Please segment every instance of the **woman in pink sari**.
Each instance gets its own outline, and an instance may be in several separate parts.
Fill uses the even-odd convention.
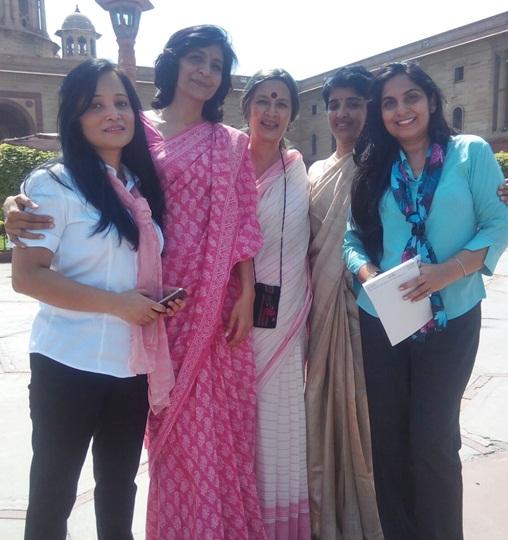
[[[304,403],[304,363],[307,333],[306,324],[311,302],[311,294],[307,258],[310,229],[309,222],[309,182],[301,154],[295,150],[285,150],[283,139],[289,124],[298,115],[299,103],[296,83],[285,70],[275,69],[256,73],[247,84],[242,101],[243,113],[249,124],[251,154],[256,172],[258,197],[257,213],[264,237],[264,245],[255,258],[256,295],[254,315],[253,345],[256,364],[257,397],[258,403],[256,469],[258,489],[267,537],[271,540],[309,540],[310,534],[307,476],[305,408]]]
[[[222,116],[221,106],[230,86],[230,71],[235,57],[224,30],[213,26],[200,26],[181,30],[172,36],[156,62],[155,81],[158,91],[153,104],[154,110],[145,115],[145,126],[152,155],[165,193],[166,217],[163,275],[165,283],[178,284],[188,290],[188,308],[177,324],[166,324],[176,380],[167,408],[158,415],[150,415],[147,433],[150,473],[147,525],[147,540],[265,539],[257,493],[254,468],[256,419],[255,368],[250,341],[246,337],[252,325],[253,280],[251,259],[261,247],[262,239],[256,216],[256,197],[254,173],[248,155],[248,136],[218,123]]]

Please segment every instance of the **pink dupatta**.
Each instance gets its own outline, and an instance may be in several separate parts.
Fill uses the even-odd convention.
[[[132,372],[138,374],[148,374],[149,389],[148,394],[150,408],[154,414],[159,413],[169,403],[169,392],[173,388],[175,380],[170,356],[165,328],[164,319],[160,316],[155,322],[144,326],[136,325],[131,325],[131,352],[129,362],[129,366]],[[110,181],[117,195],[124,206],[130,211],[139,231],[139,244],[137,254],[137,288],[147,290],[152,299],[162,299],[162,268],[160,254],[160,244],[152,218],[152,214],[147,201],[141,195],[136,186],[129,192],[118,178],[109,173]]]

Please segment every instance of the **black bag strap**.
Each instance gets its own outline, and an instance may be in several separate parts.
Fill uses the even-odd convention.
[[[279,147],[280,155],[284,173],[284,185],[283,208],[282,225],[281,229],[280,252],[280,267],[279,286],[282,287],[282,268],[283,246],[283,237],[285,222],[286,207],[287,193],[287,178],[286,167],[282,151]],[[257,282],[255,265],[254,258],[253,259],[254,281]]]

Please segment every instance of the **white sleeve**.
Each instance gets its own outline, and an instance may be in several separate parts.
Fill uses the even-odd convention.
[[[44,247],[55,253],[57,249],[64,231],[69,220],[69,196],[73,193],[68,188],[59,184],[44,168],[36,171],[28,177],[22,185],[21,190],[34,202],[38,205],[38,209],[25,209],[29,213],[49,215],[54,219],[54,228],[43,230],[32,230],[29,232],[44,234],[44,238],[38,239],[22,239],[27,247]]]

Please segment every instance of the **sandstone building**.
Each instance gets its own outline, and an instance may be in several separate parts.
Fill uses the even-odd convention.
[[[63,77],[78,62],[87,57],[100,55],[100,46],[95,43],[100,37],[91,21],[77,9],[65,18],[57,35],[61,41],[60,46],[50,40],[46,28],[44,0],[0,0],[0,139],[27,135],[38,132],[54,132],[56,128],[57,92]],[[385,64],[393,61],[416,60],[434,79],[441,88],[447,100],[447,114],[450,124],[460,131],[477,134],[488,140],[496,150],[508,150],[508,11],[500,14],[355,62],[375,71]],[[321,94],[322,83],[334,70],[299,81],[301,112],[290,133],[290,138],[309,164],[330,154],[334,144],[328,129]],[[247,80],[245,76],[234,76],[233,82],[234,89],[226,101],[225,122],[237,127],[243,126],[239,104],[241,92]],[[146,109],[153,95],[153,68],[137,67],[137,90]]]

